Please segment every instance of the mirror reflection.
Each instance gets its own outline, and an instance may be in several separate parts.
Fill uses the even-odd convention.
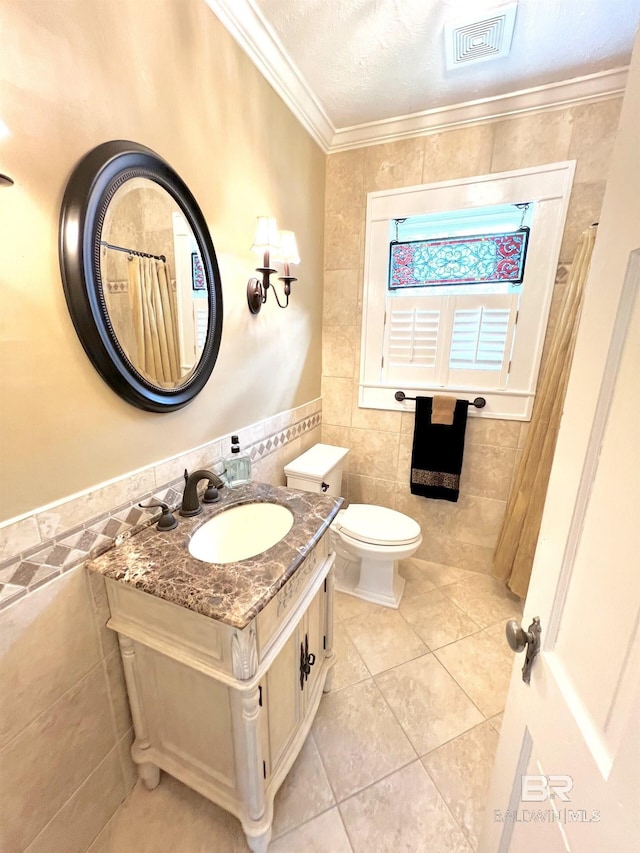
[[[112,329],[123,352],[133,367],[150,383],[164,389],[173,389],[182,385],[195,371],[201,358],[207,335],[209,311],[207,286],[202,259],[195,236],[178,204],[170,194],[152,180],[137,177],[126,181],[115,192],[107,208],[100,237],[100,272],[105,303]]]

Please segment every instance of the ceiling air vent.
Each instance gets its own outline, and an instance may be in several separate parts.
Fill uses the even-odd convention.
[[[445,23],[445,44],[447,69],[451,70],[461,66],[506,56],[510,50],[516,14],[517,2],[484,11],[481,18],[476,17]]]

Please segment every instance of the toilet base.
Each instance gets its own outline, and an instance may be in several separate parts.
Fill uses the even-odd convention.
[[[335,580],[335,590],[380,605],[398,609],[404,590],[406,580],[399,575],[397,561],[374,560],[363,558],[359,561],[350,560],[342,556],[338,552],[336,557]]]

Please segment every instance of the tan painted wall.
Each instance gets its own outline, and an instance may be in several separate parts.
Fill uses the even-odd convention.
[[[493,551],[503,518],[512,477],[528,424],[513,421],[473,418],[469,420],[458,504],[428,500],[409,494],[409,473],[414,414],[358,408],[357,397],[360,349],[366,192],[515,169],[576,158],[577,166],[548,329],[553,327],[580,232],[598,218],[622,99],[607,101],[339,153],[328,157],[325,235],[325,297],[323,313],[323,441],[350,447],[345,495],[353,502],[374,502],[405,512],[420,522],[424,538],[418,557],[487,573],[491,568]]]
[[[323,218],[325,157],[201,0],[2,0],[0,28],[6,36],[0,56],[0,117],[12,134],[0,142],[0,171],[12,175],[16,186],[0,192],[0,396],[0,521],[17,515],[190,448],[320,396]],[[81,156],[100,142],[119,138],[131,139],[151,147],[171,164],[196,196],[211,232],[222,274],[225,318],[220,356],[210,381],[196,400],[180,412],[158,415],[141,411],[123,401],[102,381],[83,352],[66,308],[58,265],[57,232],[60,204],[68,176]],[[270,303],[257,318],[246,307],[245,286],[257,261],[250,251],[256,215],[275,215],[281,227],[296,230],[302,259],[290,309],[282,311]]]

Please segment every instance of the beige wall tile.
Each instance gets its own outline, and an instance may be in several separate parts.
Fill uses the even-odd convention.
[[[52,853],[52,851],[65,851],[65,853],[84,853],[124,799],[125,791],[121,774],[118,750],[114,747],[104,759],[28,847],[25,853]]]
[[[95,666],[101,659],[92,614],[92,608],[83,568],[78,568],[20,600],[3,614],[0,629],[2,653],[2,694],[6,699],[0,702],[0,748],[4,746]]]
[[[104,662],[105,671],[107,680],[111,705],[114,719],[116,740],[120,740],[132,727],[132,721],[120,653],[118,651],[110,655]]]
[[[400,433],[401,419],[401,414],[400,412],[377,409],[365,408],[361,408],[358,404],[358,386],[355,384],[352,402],[352,426],[364,430]]]
[[[355,326],[360,324],[359,300],[360,278],[358,269],[337,269],[325,271],[324,278],[323,309],[323,326]]]
[[[365,213],[363,207],[350,207],[335,211],[327,211],[325,223],[325,242],[324,246],[325,270],[358,268],[360,264],[361,250],[361,239]]]
[[[7,560],[17,554],[39,545],[42,541],[39,528],[35,517],[32,516],[16,522],[5,525],[0,528],[0,562]]]
[[[106,582],[103,576],[82,568],[90,591],[93,608],[94,618],[96,624],[102,657],[105,658],[119,649],[116,632],[106,626],[111,616],[106,589]]]
[[[322,353],[322,367],[324,376],[344,377],[351,379],[354,373],[355,351],[359,343],[358,329],[351,326],[325,326],[323,330]]]
[[[491,499],[460,494],[458,502],[454,503],[440,500],[440,516],[442,520],[442,533],[460,541],[470,544],[493,548],[497,541],[505,510],[505,502]]]
[[[422,179],[424,156],[424,137],[396,141],[379,145],[370,146],[365,149],[365,163],[364,184],[365,192],[370,192],[420,184]]]
[[[349,503],[360,503],[384,506],[392,509],[396,509],[396,486],[395,481],[368,477],[357,474],[348,474]]]
[[[323,425],[351,426],[351,406],[353,383],[352,379],[329,377],[323,377],[322,381],[323,397]]]
[[[463,494],[493,499],[499,501],[507,501],[511,484],[516,452],[516,448],[469,444],[465,450],[460,483],[460,492]]]
[[[137,771],[137,767],[131,756],[131,750],[134,740],[134,733],[132,728],[121,738],[117,745],[123,782],[125,794],[126,796],[135,785],[138,779]]]
[[[413,434],[400,433],[398,463],[396,471],[396,481],[409,486],[411,474],[411,464],[413,444]]]
[[[495,123],[495,137],[491,168],[492,173],[524,168],[568,159],[572,128],[572,115],[570,110],[558,110],[532,114]]]
[[[153,469],[149,468],[97,489],[87,494],[38,513],[36,517],[43,540],[53,537],[125,503],[136,500],[141,495],[154,490],[155,478]]]
[[[384,479],[393,477],[397,467],[399,440],[399,433],[382,432],[351,428],[351,449],[350,474],[360,474],[371,477]]]
[[[365,149],[360,148],[332,154],[327,158],[325,195],[328,210],[335,210],[339,211],[347,207],[360,206],[365,206],[364,185],[364,173]]]
[[[610,100],[572,107],[573,125],[568,159],[576,159],[575,182],[599,182],[607,179],[612,151],[619,120],[622,101],[621,97]]]
[[[399,486],[396,497],[396,506],[397,510],[406,514],[415,519],[420,525],[424,540],[434,533],[439,533],[442,526],[442,516],[441,501],[432,500],[411,494],[407,483]],[[443,562],[434,558],[433,562]]]
[[[591,183],[574,184],[571,194],[565,229],[561,246],[560,257],[561,262],[571,263],[574,258],[580,236],[584,230],[599,219],[606,183],[603,181]]]
[[[465,438],[465,444],[493,445],[500,447],[516,447],[520,428],[520,421],[511,421],[488,418],[468,417]]]
[[[495,124],[488,124],[442,132],[426,136],[424,142],[425,146],[422,182],[429,183],[490,173],[495,130]]]
[[[321,438],[322,443],[336,446],[350,448],[350,428],[348,427],[326,424],[323,419]],[[343,472],[349,472],[350,454],[347,454],[344,460],[344,465]]]
[[[416,557],[469,571],[474,573],[489,574],[493,567],[493,559],[494,549],[470,544],[456,540],[447,535],[431,531],[425,536],[423,532],[423,542],[416,553]]]
[[[0,824],[4,828],[7,850],[23,850],[42,830],[115,745],[106,682],[102,666],[98,665],[91,672],[16,736],[1,752],[0,763],[4,771],[0,775]]]

